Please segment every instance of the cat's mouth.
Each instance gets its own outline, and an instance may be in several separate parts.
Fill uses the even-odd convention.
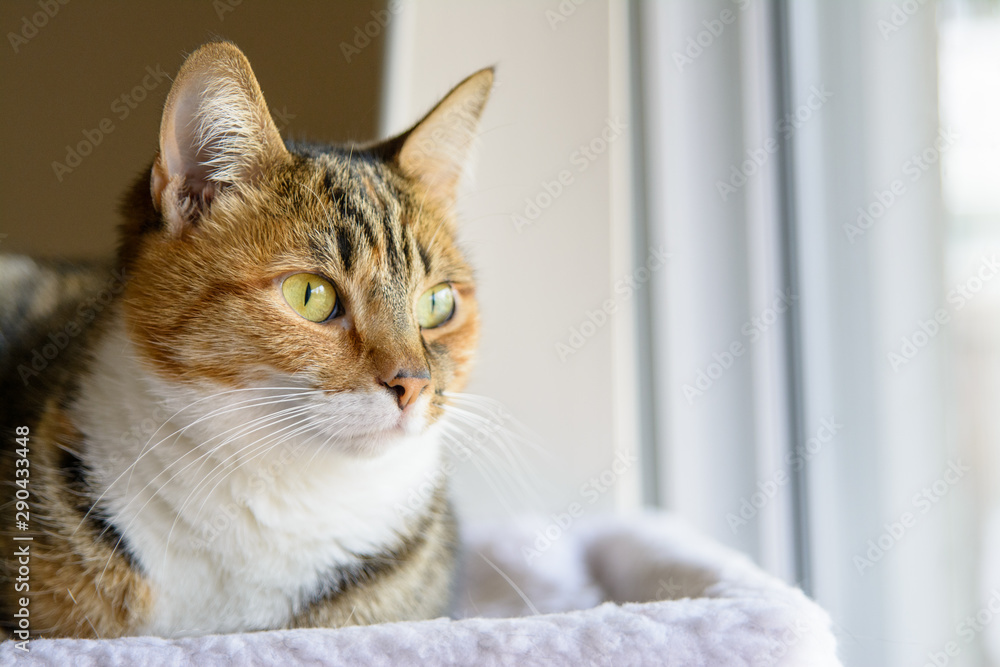
[[[395,409],[395,422],[390,426],[373,432],[373,434],[381,434],[387,436],[418,436],[426,429],[427,423],[426,415],[428,406],[428,400],[421,400],[416,404],[404,410]]]
[[[427,413],[430,401],[429,397],[421,397],[403,411],[399,408],[394,398],[386,391],[361,394],[337,394],[326,397],[322,400],[321,414],[313,419],[315,428],[323,433],[326,443],[333,447],[345,446],[350,450],[380,448],[400,440],[421,435],[428,427]]]

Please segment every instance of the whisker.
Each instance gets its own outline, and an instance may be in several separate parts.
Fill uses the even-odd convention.
[[[167,536],[164,549],[164,560],[168,555],[169,545],[175,527],[184,510],[200,489],[206,487],[216,476],[223,475],[205,495],[201,504],[190,521],[192,525],[196,524],[207,502],[217,488],[221,484],[241,467],[253,460],[266,454],[303,431],[308,430],[337,417],[331,416],[317,422],[299,426],[276,441],[267,441],[262,444],[258,444],[263,438],[242,448],[220,463],[209,473],[211,477],[201,480],[189,493],[181,507],[176,511],[176,515]],[[239,462],[228,471],[220,470],[225,463],[235,456],[242,454],[252,448],[255,453]],[[290,428],[295,425],[290,425],[283,428]]]
[[[473,452],[473,456],[469,459],[495,493],[498,499],[511,514],[517,514],[511,508],[507,501],[508,497],[515,497],[525,503],[527,507],[531,506],[529,500],[537,500],[537,494],[531,486],[525,479],[506,470],[501,459],[494,453],[487,448],[480,446],[475,450],[470,449],[466,443],[453,432],[455,427],[449,424],[445,426],[453,428],[451,433],[447,428],[441,434],[457,446]],[[506,492],[501,491],[500,486],[509,490]],[[480,457],[484,457],[486,461],[480,461]]]
[[[125,507],[117,513],[113,519],[109,521],[109,526],[101,533],[104,534],[131,504],[140,498],[141,494],[161,475],[175,465],[181,459],[178,459],[155,477],[133,497]],[[115,548],[119,546],[124,536],[149,504],[157,495],[153,493],[138,510],[125,528],[121,531],[121,535],[116,543]],[[169,480],[160,486],[163,488],[185,470],[218,449],[222,444],[201,454],[171,476]],[[272,423],[295,417],[300,413],[308,411],[309,407],[299,407],[287,409],[294,412],[277,420],[271,419]],[[96,581],[95,585],[100,583],[113,557],[114,549],[109,556],[107,562],[100,576]],[[264,423],[256,429],[263,428],[268,424]]]
[[[463,424],[475,430],[470,439],[478,444],[483,445],[488,442],[496,446],[506,458],[513,470],[529,478],[537,477],[534,470],[518,447],[522,443],[509,441],[506,437],[513,435],[500,424],[489,420],[483,417],[454,406],[447,406],[445,410],[457,424]],[[482,440],[479,436],[487,432],[490,439]],[[488,430],[493,432],[488,434]]]
[[[499,487],[493,476],[496,473],[474,458],[471,461],[483,478],[486,483],[493,491],[497,499],[503,506],[509,515],[516,515],[517,513],[508,502],[508,498],[512,494],[503,492]],[[444,438],[448,438],[455,442],[458,442],[449,434],[442,434]]]
[[[495,416],[504,424],[509,423],[530,437],[521,437],[508,428],[504,429],[514,437],[522,441],[536,452],[554,460],[554,455],[547,449],[536,443],[543,440],[537,433],[515,418],[507,408],[500,402],[489,397],[474,394],[450,392],[445,391],[443,395],[451,401],[465,404],[467,408],[478,407],[487,410],[490,416]]]
[[[286,414],[290,411],[308,410],[308,406],[299,406],[282,410],[259,417],[245,424],[240,424],[223,431],[200,444],[203,447],[217,438],[230,432],[246,428],[258,422],[262,425],[257,428],[265,427],[268,421],[279,415]],[[147,483],[126,506],[111,518],[112,522],[117,520],[121,515],[150,485],[154,483],[181,460],[178,458],[169,464]],[[168,484],[176,475],[185,470],[204,456],[211,454],[219,447],[223,446],[237,436],[232,436],[218,445],[210,448],[198,458],[173,475],[166,483]],[[123,472],[105,490],[98,499],[104,496],[125,473]],[[165,441],[165,439],[160,441],[146,453],[151,453],[158,445]],[[129,469],[133,469],[137,462],[130,465]],[[250,429],[250,433],[258,429]],[[186,452],[180,456],[183,456],[191,452]],[[91,508],[97,505],[97,500]]]
[[[334,414],[317,421],[302,423],[297,426],[293,424],[283,427],[271,435],[276,435],[289,428],[297,427],[290,433],[286,434],[276,443],[266,442],[258,444],[265,438],[261,438],[246,446],[242,447],[224,460],[218,463],[198,485],[206,485],[222,472],[216,472],[232,459],[242,455],[252,448],[255,453],[271,446],[281,444],[301,432],[310,430],[326,424],[339,417]],[[237,462],[236,466],[224,475],[227,476],[248,461],[256,457],[256,454],[245,460]],[[206,496],[199,508],[199,512],[213,491],[218,487],[218,482]],[[192,491],[191,496],[198,491],[200,487],[196,486]]]
[[[238,402],[232,405],[224,406],[211,411],[200,417],[193,422],[175,431],[158,442],[162,442],[167,439],[212,418],[251,407],[257,407],[283,401],[291,400],[301,397],[304,393],[288,393],[290,394],[271,395],[260,398],[253,398]],[[152,434],[143,447],[135,462],[130,468],[134,470],[134,466],[143,458],[146,448],[162,427],[172,419],[179,415],[180,411],[169,418]],[[306,390],[306,393],[315,394],[318,390]],[[129,487],[132,476],[130,472],[126,493]]]
[[[181,429],[162,439],[148,451],[144,451],[129,467],[115,478],[95,500],[71,534],[75,534],[109,491],[127,472],[131,472],[142,457],[168,438],[178,434],[185,429]],[[228,390],[216,393],[202,398],[176,412],[163,423],[165,424],[189,408],[201,402],[227,394],[243,391],[256,391],[278,389],[290,389],[287,387],[280,388],[251,388]],[[322,390],[303,390],[303,393],[315,393]],[[162,425],[150,437],[150,441],[159,431]],[[288,394],[289,397],[297,396],[302,394]]]

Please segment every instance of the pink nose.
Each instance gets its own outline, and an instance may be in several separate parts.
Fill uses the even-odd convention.
[[[417,399],[422,392],[430,383],[430,379],[423,377],[412,377],[401,373],[385,384],[396,393],[400,409],[404,410]]]

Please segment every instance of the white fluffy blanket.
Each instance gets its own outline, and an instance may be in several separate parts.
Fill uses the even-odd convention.
[[[459,596],[457,618],[338,629],[294,630],[168,640],[147,637],[110,640],[33,640],[26,655],[10,641],[0,644],[0,664],[81,665],[405,665],[565,665],[776,666],[840,666],[828,615],[799,591],[760,571],[745,557],[702,538],[669,516],[649,514],[633,517],[579,519],[565,532],[556,522],[536,521],[483,525],[468,529],[464,587]]]

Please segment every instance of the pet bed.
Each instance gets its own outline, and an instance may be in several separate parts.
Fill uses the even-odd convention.
[[[508,665],[625,666],[629,665],[840,666],[828,615],[802,593],[758,569],[746,557],[703,538],[672,517],[659,513],[626,517],[570,518],[568,514],[544,520],[481,524],[467,529],[463,586],[457,593],[456,618],[337,629],[291,630],[173,639],[143,637],[108,640],[32,640],[27,655],[10,640],[0,645],[0,664],[77,665],[386,665]]]

